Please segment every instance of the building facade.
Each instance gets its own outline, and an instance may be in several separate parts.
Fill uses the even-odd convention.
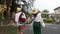
[[[54,9],[55,13],[56,14],[60,14],[60,6]]]
[[[59,24],[60,20],[60,6],[54,9],[55,13],[55,18],[56,22],[58,22]]]

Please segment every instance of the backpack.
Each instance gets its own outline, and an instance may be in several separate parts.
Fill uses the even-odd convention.
[[[24,23],[26,19],[27,18],[23,18],[24,13],[23,15],[22,11],[19,17],[19,22],[23,22]]]

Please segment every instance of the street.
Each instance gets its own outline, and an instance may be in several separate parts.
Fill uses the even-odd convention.
[[[60,34],[60,25],[55,24],[51,24],[45,23],[46,25],[46,27],[41,29],[43,30],[42,31],[41,30],[42,34]],[[25,34],[33,34],[33,31],[31,26],[31,30],[26,29],[24,33]]]

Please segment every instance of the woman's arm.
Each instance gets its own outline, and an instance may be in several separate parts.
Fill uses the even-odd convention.
[[[45,22],[44,24],[43,20],[41,16],[41,12],[39,15],[40,21],[42,27],[45,27]]]

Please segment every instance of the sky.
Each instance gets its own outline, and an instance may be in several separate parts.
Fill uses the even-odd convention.
[[[34,7],[36,7],[40,9],[41,11],[45,9],[49,10],[51,12],[49,13],[54,13],[54,9],[58,7],[59,5],[60,7],[60,0],[35,0],[34,5]]]

